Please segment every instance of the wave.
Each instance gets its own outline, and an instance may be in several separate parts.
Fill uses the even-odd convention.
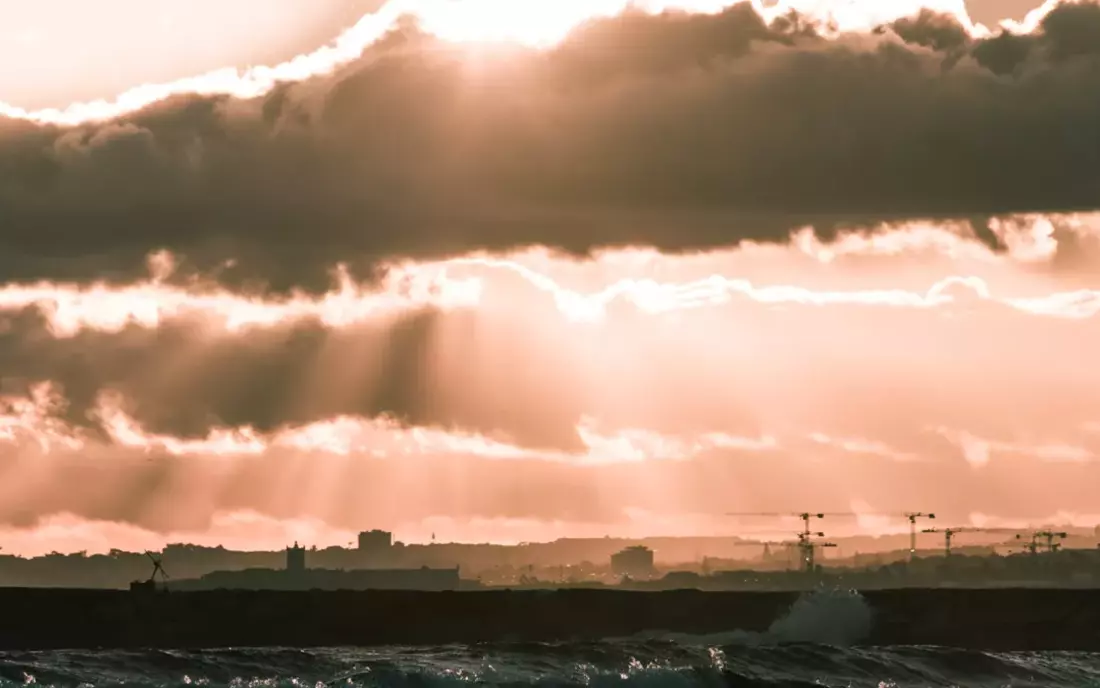
[[[706,636],[659,634],[597,641],[542,643],[525,642],[369,649],[251,649],[147,651],[61,651],[0,653],[0,688],[51,686],[66,688],[201,686],[240,688],[313,688],[405,686],[430,687],[464,684],[499,686],[738,686],[781,687],[840,686],[884,688],[915,686],[1100,686],[1100,653],[993,653],[932,646],[861,647],[857,644],[871,630],[871,609],[857,592],[823,589],[801,596],[786,614],[761,633],[744,632]]]
[[[518,647],[505,644],[373,650],[337,649],[307,650],[290,649],[183,651],[6,653],[0,660],[0,685],[4,688],[33,685],[64,688],[203,686],[237,688],[298,688],[418,686],[426,687],[468,684],[499,686],[773,686],[777,687],[842,686],[880,688],[918,686],[1096,686],[1100,680],[1100,655],[1089,653],[992,653],[936,647],[843,648],[814,644],[706,646],[667,641],[528,644]]]
[[[758,633],[740,630],[706,635],[696,635],[676,633],[643,633],[633,637],[637,639],[664,640],[695,645],[704,644],[721,646],[730,645],[758,645],[792,643],[812,643],[838,647],[849,646],[868,638],[872,629],[873,609],[858,591],[838,588],[819,588],[799,596],[786,613],[771,624],[766,631]]]

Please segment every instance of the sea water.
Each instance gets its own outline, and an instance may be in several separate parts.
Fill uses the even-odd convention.
[[[734,632],[710,636],[675,635],[656,632],[628,638],[548,643],[525,642],[416,647],[300,649],[296,648],[191,650],[0,652],[0,688],[19,686],[55,686],[93,688],[104,686],[231,686],[235,688],[324,688],[342,686],[441,686],[465,684],[499,686],[763,686],[803,687],[832,686],[885,688],[917,686],[1002,686],[1100,687],[1100,653],[1061,652],[995,653],[934,646],[859,647],[873,624],[871,609],[857,593],[846,591],[819,591],[804,595],[765,633]],[[381,618],[363,623],[386,623]]]

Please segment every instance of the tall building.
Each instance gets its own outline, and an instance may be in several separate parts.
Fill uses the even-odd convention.
[[[360,566],[368,568],[377,568],[394,565],[393,537],[391,532],[376,529],[360,532],[358,538],[357,559]]]
[[[306,571],[305,558],[305,547],[300,547],[296,541],[293,546],[286,549],[286,569],[289,574],[301,574]]]

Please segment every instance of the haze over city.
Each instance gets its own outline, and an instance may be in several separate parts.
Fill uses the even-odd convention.
[[[260,4],[167,0],[39,0],[0,6],[0,547],[5,553],[156,548],[168,541],[275,550],[293,541],[344,546],[363,528],[386,528],[403,540],[520,542],[572,537],[745,534],[726,511],[857,511],[861,518],[829,525],[830,534],[906,532],[909,524],[886,513],[936,511],[939,523],[1010,527],[1100,524],[1100,367],[1100,276],[1100,105],[1087,95],[1100,87],[1100,4],[992,0],[735,2],[719,0],[610,1],[274,0]],[[762,534],[793,533],[796,523],[754,525]]]

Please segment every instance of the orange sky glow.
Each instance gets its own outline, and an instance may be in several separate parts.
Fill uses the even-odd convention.
[[[613,251],[583,262],[540,251],[396,265],[378,289],[337,280],[327,295],[280,300],[240,296],[211,287],[167,287],[168,257],[156,255],[148,281],[124,287],[39,284],[3,289],[0,307],[12,314],[34,309],[55,341],[184,327],[187,342],[137,386],[144,396],[204,367],[219,348],[264,332],[277,347],[302,323],[320,322],[329,340],[301,372],[298,403],[325,405],[379,383],[385,351],[377,330],[417,313],[434,312],[437,322],[418,354],[421,379],[439,413],[457,424],[410,427],[390,418],[365,419],[346,415],[264,431],[248,426],[220,426],[197,436],[177,437],[143,428],[124,392],[104,393],[92,406],[103,436],[65,422],[49,412],[66,403],[64,389],[46,380],[6,379],[0,437],[15,458],[6,465],[1,514],[15,520],[55,504],[68,518],[41,526],[61,540],[48,548],[95,547],[98,530],[71,520],[103,514],[194,538],[212,528],[262,528],[264,544],[284,536],[272,519],[336,545],[358,527],[383,525],[413,539],[434,528],[454,539],[521,541],[587,534],[700,534],[736,532],[725,510],[849,508],[853,498],[882,513],[924,507],[968,523],[979,513],[1026,519],[1088,512],[1093,481],[1100,476],[1100,378],[1081,363],[1100,343],[1096,319],[1100,295],[1051,270],[1058,243],[1048,243],[1050,226],[1076,227],[1099,238],[1100,218],[1020,218],[1017,255],[998,255],[927,225],[886,228],[872,237],[842,236],[830,245],[795,241],[785,247],[749,246],[676,258],[643,249]],[[110,531],[136,542],[156,537],[119,524]]]
[[[260,54],[272,54],[273,46],[293,40],[295,31],[317,31],[314,26],[299,24],[304,18],[321,23],[331,15],[342,16],[329,0],[307,13],[282,0],[259,16],[269,26],[255,32],[256,15],[242,7],[227,17],[222,2],[215,8],[198,5],[183,13],[176,3],[114,0],[111,14],[98,7],[88,20],[107,29],[107,22],[126,22],[134,15],[142,15],[150,31],[138,35],[150,38],[159,34],[179,37],[201,29],[208,56],[162,53],[160,44],[134,44],[131,50],[158,55],[161,66],[150,73],[162,75],[213,62],[219,66],[197,77],[188,73],[178,80],[133,86],[117,96],[110,92],[92,100],[36,109],[0,101],[0,116],[66,124],[107,119],[136,110],[176,93],[224,93],[244,97],[260,95],[279,81],[299,80],[326,73],[355,59],[365,47],[376,41],[403,16],[415,17],[425,30],[446,40],[462,43],[517,43],[535,48],[553,45],[586,20],[614,16],[629,7],[652,13],[674,10],[696,13],[715,13],[738,3],[749,3],[765,17],[776,17],[795,10],[830,23],[840,31],[861,31],[926,8],[956,16],[976,36],[990,32],[986,25],[974,22],[965,0],[877,0],[873,2],[851,2],[847,0],[499,0],[364,0],[352,4],[373,9],[325,46],[272,65],[231,66],[236,56],[231,46],[247,33],[264,37],[253,49]],[[9,7],[9,49],[16,55],[31,55],[33,64],[52,71],[65,71],[66,88],[79,90],[81,80],[72,78],[72,46],[79,34],[64,33],[47,40],[51,30],[47,2],[33,7]],[[1019,20],[1006,16],[997,22],[1022,31],[1030,31],[1058,0],[1048,0]],[[20,86],[24,101],[39,102],[46,94],[32,82]],[[205,40],[212,25],[227,33],[225,41]],[[134,68],[120,64],[121,54],[101,67],[116,71]],[[118,76],[107,78],[91,73],[93,83],[103,78],[104,89],[120,83]],[[0,73],[0,80],[14,81],[19,71],[9,62],[11,73]],[[86,24],[73,22],[84,33]]]
[[[674,252],[626,241],[580,254],[546,246],[385,256],[367,279],[354,270],[356,254],[330,264],[328,289],[263,290],[190,269],[187,256],[169,247],[143,251],[141,276],[73,276],[64,269],[34,278],[0,276],[0,548],[17,553],[154,547],[177,541],[273,550],[293,539],[319,545],[350,543],[358,529],[388,528],[400,539],[517,542],[572,536],[733,535],[746,527],[721,514],[732,511],[859,511],[850,532],[907,532],[906,522],[881,516],[908,510],[936,511],[944,525],[1096,524],[1095,485],[1100,484],[1100,367],[1090,364],[1100,345],[1100,212],[1053,209],[986,218],[987,236],[977,236],[970,218],[884,221],[822,233],[796,226],[777,242],[746,238]],[[11,57],[22,54],[44,74],[64,73],[73,58],[56,46],[77,37],[48,34],[35,10],[0,9],[0,83],[13,83],[0,104],[0,129],[64,130],[117,120],[181,94],[256,99],[283,82],[325,77],[354,62],[404,15],[415,15],[427,33],[457,43],[515,43],[526,52],[554,47],[585,20],[621,14],[626,1],[398,0],[319,5],[305,25],[298,3],[274,2],[259,26],[247,12],[115,1],[114,11],[185,32],[220,10],[225,35],[194,54],[133,39],[126,49],[157,56],[149,65],[89,66],[64,100],[65,82],[20,80]],[[754,1],[758,14],[770,20],[794,9],[840,34],[861,33],[926,8],[955,17],[971,37],[990,37],[998,19],[962,0]],[[733,3],[722,0],[644,0],[640,10],[717,14]],[[1035,31],[1057,2],[1013,8],[1002,26],[1023,33]]]

